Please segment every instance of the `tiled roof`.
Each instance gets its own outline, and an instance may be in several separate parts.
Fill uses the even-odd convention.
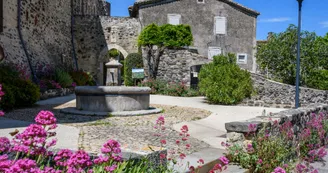
[[[261,14],[259,12],[242,5],[238,3],[233,1],[234,0],[219,0],[217,1],[221,1],[226,3],[232,6],[244,11],[245,12],[247,12],[253,15],[256,15],[257,16]],[[164,1],[166,0],[136,0],[135,3],[136,4],[140,5],[145,4],[150,4],[158,2]]]

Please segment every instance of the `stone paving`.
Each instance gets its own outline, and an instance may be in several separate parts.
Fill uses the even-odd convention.
[[[147,145],[154,146],[160,146],[159,140],[154,136],[155,132],[154,127],[155,120],[161,115],[165,115],[167,129],[165,130],[168,143],[166,147],[169,148],[175,147],[175,140],[180,138],[179,133],[173,130],[172,125],[186,121],[192,121],[202,119],[209,116],[210,112],[201,109],[191,108],[186,108],[174,106],[156,105],[150,105],[154,107],[159,107],[164,109],[164,113],[151,115],[127,117],[108,117],[86,116],[79,116],[59,113],[59,109],[67,107],[75,107],[75,101],[64,100],[66,104],[58,104],[61,102],[57,99],[54,100],[55,105],[48,101],[44,102],[40,102],[40,105],[34,107],[15,110],[6,114],[6,117],[12,119],[30,122],[34,122],[34,119],[37,113],[42,110],[49,110],[55,113],[58,123],[67,126],[76,127],[79,131],[79,141],[77,145],[89,152],[94,153],[99,153],[99,150],[104,143],[109,139],[114,139],[119,141],[124,148],[133,149],[137,150],[146,147]],[[188,154],[208,147],[209,145],[199,140],[192,138],[191,137],[189,142],[193,148],[187,152]]]

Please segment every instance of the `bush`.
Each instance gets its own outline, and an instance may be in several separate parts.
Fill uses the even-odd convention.
[[[15,102],[15,96],[12,91],[12,89],[8,86],[6,85],[8,84],[2,84],[2,89],[5,94],[1,99],[0,104],[0,108],[3,108],[5,110],[10,110],[14,108]]]
[[[143,68],[143,62],[142,55],[138,53],[132,53],[127,56],[124,61],[124,82],[126,86],[133,86],[134,84],[134,82],[132,76],[132,69],[135,68]]]
[[[1,108],[8,110],[19,107],[26,106],[30,106],[34,104],[35,102],[39,100],[40,94],[40,90],[38,86],[34,84],[29,80],[23,79],[22,80],[21,75],[12,64],[2,64],[0,67],[0,82],[3,86],[3,87],[5,94],[2,99],[4,100],[1,104]]]
[[[76,83],[77,86],[85,86],[87,85],[92,86],[96,85],[96,84],[91,74],[85,72],[81,70],[77,71],[74,71],[70,72],[70,75],[75,83]]]
[[[69,74],[69,73],[66,72],[66,71],[59,69],[58,68],[55,72],[55,80],[64,88],[66,88],[72,86],[73,80]]]
[[[328,90],[328,70],[314,70],[310,72],[309,75],[308,80],[307,78],[306,83],[307,87],[318,89],[324,90]]]
[[[215,56],[213,62],[209,64],[204,65],[201,70],[199,76],[200,82],[199,84],[200,92],[204,93],[209,101],[212,103],[228,105],[237,104],[245,98],[251,96],[253,90],[251,78],[250,73],[245,70],[240,69],[240,68],[236,63],[236,59],[234,54],[230,54],[227,56],[222,55],[218,56]]]

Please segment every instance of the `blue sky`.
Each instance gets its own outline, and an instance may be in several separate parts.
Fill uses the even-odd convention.
[[[261,40],[266,38],[268,32],[281,32],[285,30],[290,24],[297,24],[298,16],[298,2],[295,0],[233,0],[255,10],[259,11],[261,14],[258,19],[257,35],[257,39]],[[302,29],[315,32],[321,36],[325,35],[328,31],[328,14],[327,10],[328,4],[328,0],[304,0],[303,5],[303,18]],[[135,0],[108,0],[111,4],[111,16],[128,16],[128,12],[127,8],[134,3]]]

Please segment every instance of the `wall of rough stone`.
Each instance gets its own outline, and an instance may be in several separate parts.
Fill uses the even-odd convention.
[[[255,67],[255,51],[254,47],[256,46],[256,17],[248,14],[239,10],[224,2],[217,0],[206,0],[204,4],[189,0],[181,0],[154,6],[140,7],[139,13],[139,17],[143,27],[144,27],[152,23],[155,23],[160,25],[168,23],[168,14],[181,14],[181,23],[190,25],[193,33],[194,41],[193,46],[195,46],[200,54],[206,57],[208,56],[208,47],[220,47],[223,52],[241,53],[245,53],[248,55],[247,64],[239,64],[241,67],[252,71]],[[216,16],[226,17],[227,21],[227,35],[214,35],[214,17]]]
[[[89,16],[87,15],[96,16],[98,15],[103,16],[110,16],[110,3],[105,0],[73,0],[74,6],[73,11],[74,15],[80,15]]]
[[[72,52],[71,45],[71,36],[70,32],[71,24],[71,6],[70,1],[62,0],[58,0],[54,1],[50,0],[30,0],[30,1],[21,1],[21,22],[22,34],[26,47],[34,68],[39,65],[50,64],[57,65],[62,62],[71,63],[71,56]],[[5,61],[13,62],[27,68],[27,59],[22,47],[21,42],[19,38],[17,26],[17,0],[4,0],[4,30],[0,35],[0,44],[4,47],[6,59]]]
[[[271,116],[261,116],[251,119],[244,121],[237,121],[224,124],[227,131],[227,142],[232,143],[239,143],[243,144],[243,143],[247,138],[247,134],[250,132],[249,125],[252,124],[256,125],[255,131],[259,130],[262,127],[266,124],[273,124],[274,120],[281,124],[289,120],[292,124],[295,137],[305,128],[307,123],[313,118],[311,114],[314,113],[318,114],[319,113],[324,113],[325,116],[327,116],[328,110],[328,105],[322,104],[313,104],[306,107],[302,107],[297,109],[293,109],[287,110],[272,114]]]
[[[294,107],[295,103],[295,86],[285,84],[273,81],[267,79],[261,75],[252,73],[252,77],[253,83],[256,93],[251,99],[245,99],[241,105],[256,106],[271,107],[290,108]],[[321,103],[328,104],[328,91],[314,89],[301,87],[300,90],[300,102],[301,106],[306,106],[315,103]]]
[[[190,85],[190,78],[191,66],[205,64],[211,62],[208,58],[198,54],[190,52],[189,50],[166,50],[164,55],[161,58],[160,64],[159,65],[158,74],[157,78],[168,82],[184,82],[188,85]],[[147,70],[146,61],[145,63],[145,70],[147,74]]]
[[[74,30],[76,50],[79,64],[81,69],[92,73],[97,79],[98,84],[102,85],[104,81],[103,80],[103,75],[104,71],[103,66],[104,63],[109,62],[108,56],[108,51],[112,49],[116,49],[120,51],[125,57],[130,53],[134,53],[138,52],[137,41],[138,34],[140,33],[140,24],[137,19],[133,18],[101,16],[75,16],[75,23]]]

